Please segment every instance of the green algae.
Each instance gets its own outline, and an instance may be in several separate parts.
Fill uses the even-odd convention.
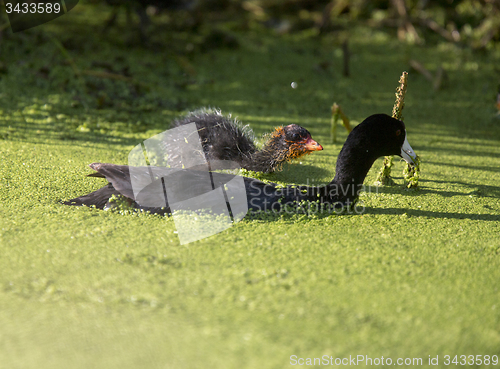
[[[135,77],[155,85],[135,100],[119,92],[122,83],[101,86],[112,101],[99,107],[97,91],[80,92],[68,65],[56,63],[47,81],[35,72],[48,60],[64,60],[49,39],[34,48],[37,29],[23,37],[12,35],[0,45],[12,52],[1,55],[10,70],[0,81],[0,323],[2,327],[0,362],[6,367],[45,368],[136,368],[169,367],[267,368],[288,367],[291,355],[306,357],[361,355],[395,357],[421,357],[463,354],[494,355],[499,346],[500,215],[498,177],[500,165],[500,126],[494,118],[496,86],[492,81],[499,54],[479,55],[448,45],[407,48],[386,38],[372,43],[368,31],[356,30],[351,40],[353,77],[343,78],[340,70],[317,71],[318,60],[333,58],[328,38],[297,40],[291,36],[277,38],[262,34],[241,34],[242,46],[237,52],[223,49],[196,55],[192,62],[198,76],[187,85],[176,63],[140,49],[95,48],[96,40],[88,39],[70,53],[80,68],[115,51],[128,61]],[[435,93],[424,78],[413,75],[405,110],[409,143],[426,162],[417,191],[404,190],[404,178],[394,177],[398,187],[368,187],[360,198],[364,213],[321,216],[298,214],[248,217],[222,233],[191,244],[180,245],[173,219],[144,213],[124,214],[60,205],[61,201],[98,189],[106,181],[84,177],[93,171],[86,166],[93,162],[125,163],[130,150],[143,140],[168,128],[168,122],[182,110],[211,105],[236,115],[259,135],[278,124],[293,123],[304,125],[325,148],[276,173],[262,176],[272,182],[320,184],[330,181],[341,144],[330,144],[330,106],[333,98],[349,112],[354,125],[373,113],[388,112],[393,102],[393,81],[406,66],[405,53],[431,64],[441,63],[447,68],[451,87]],[[57,36],[63,32],[64,17],[46,26]],[[381,158],[370,172],[365,183],[374,183]],[[393,173],[401,173],[403,163],[395,161]],[[88,111],[79,103],[74,97],[86,100]],[[344,141],[347,132],[339,131],[339,140]],[[291,81],[297,81],[297,89],[290,88]]]

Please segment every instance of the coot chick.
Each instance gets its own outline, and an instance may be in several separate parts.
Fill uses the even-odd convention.
[[[174,121],[172,126],[177,127],[192,123],[196,125],[207,161],[230,161],[238,163],[241,168],[258,172],[272,172],[280,168],[285,163],[316,151],[323,150],[322,146],[311,138],[309,131],[299,125],[293,124],[284,127],[280,126],[274,129],[265,142],[262,149],[258,150],[256,146],[253,133],[251,129],[229,115],[224,117],[219,110],[202,109],[190,113],[181,119]],[[176,154],[175,148],[167,150],[173,162]],[[176,167],[182,167],[181,158],[179,157]]]

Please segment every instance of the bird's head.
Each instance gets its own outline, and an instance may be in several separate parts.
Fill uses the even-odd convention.
[[[384,114],[374,114],[355,127],[348,137],[343,147],[341,152],[350,153],[348,157],[354,157],[358,152],[374,160],[383,156],[397,155],[403,158],[408,164],[415,165],[415,161],[417,156],[409,144],[407,138],[406,128],[403,122]]]
[[[279,167],[284,163],[310,153],[314,151],[323,150],[322,146],[314,140],[311,137],[310,133],[304,128],[295,124],[290,124],[292,125],[278,127],[269,135],[262,151],[265,155],[262,157],[271,163],[273,170]]]
[[[324,149],[319,143],[312,139],[311,134],[304,128],[296,124],[292,124],[287,126],[278,128],[281,132],[280,131],[281,138],[287,148],[287,159],[295,159],[310,153],[314,151],[319,151]]]

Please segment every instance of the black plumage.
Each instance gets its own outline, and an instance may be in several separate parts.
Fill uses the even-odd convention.
[[[335,176],[329,184],[317,187],[309,186],[294,186],[280,187],[251,178],[244,178],[248,209],[255,211],[281,211],[285,205],[294,206],[303,201],[311,201],[326,205],[331,209],[341,207],[350,206],[356,202],[364,180],[375,160],[382,156],[399,155],[412,165],[415,154],[408,143],[404,123],[384,114],[377,114],[369,117],[353,129],[349,135],[337,159]],[[99,209],[107,206],[106,199],[113,195],[121,195],[129,199],[134,206],[155,213],[170,212],[169,202],[173,204],[187,199],[182,197],[165,199],[165,180],[172,193],[188,194],[182,188],[190,188],[189,195],[205,193],[211,188],[206,189],[202,188],[208,172],[175,169],[173,175],[171,168],[155,167],[139,168],[110,164],[94,163],[89,166],[96,171],[94,175],[103,177],[110,181],[108,185],[90,194],[66,202],[67,205],[94,205]],[[213,187],[227,186],[235,176],[228,174],[213,173]],[[131,175],[135,182],[151,182],[151,177],[157,178],[149,186],[145,186],[138,196],[134,196],[131,180]],[[232,190],[226,188],[226,192]]]

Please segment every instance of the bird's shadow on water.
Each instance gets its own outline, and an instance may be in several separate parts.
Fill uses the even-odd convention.
[[[453,212],[449,212],[429,211],[417,209],[387,208],[376,208],[366,207],[363,212],[363,214],[383,215],[401,215],[430,218],[439,219],[465,219],[487,221],[500,221],[500,214],[476,214]]]
[[[441,191],[433,191],[439,193],[449,193],[453,195],[468,196],[486,197],[499,198],[500,196],[500,187],[488,185],[472,183],[467,183],[459,181],[452,181],[430,180],[426,180],[422,182],[431,182],[445,184],[452,184],[464,186],[468,188],[469,192],[461,193],[463,192]]]
[[[375,215],[386,215],[412,217],[422,217],[430,219],[464,219],[496,222],[500,221],[500,214],[476,214],[457,212],[435,211],[407,208],[379,207],[381,208],[367,207],[357,207],[356,210],[351,209],[342,213],[324,212],[314,212],[310,214],[302,212],[295,214],[289,214],[275,213],[249,213],[245,218],[248,220],[258,220],[270,222],[280,220],[294,224],[297,220],[293,215],[302,215],[308,217],[313,216],[318,219],[327,218],[331,216],[360,215],[366,214]]]
[[[416,197],[427,194],[436,194],[446,198],[457,196],[464,196],[468,197],[472,196],[477,198],[484,197],[496,198],[500,197],[500,188],[493,186],[467,183],[458,181],[421,180],[418,189],[408,190],[400,185],[390,186],[385,186],[377,187],[376,190],[379,193],[390,194],[402,194],[407,196]],[[377,215],[402,215],[441,219],[464,219],[488,221],[500,221],[500,214],[474,214],[459,212],[434,211],[410,208],[391,208],[383,207],[379,208],[365,207],[363,213]],[[425,183],[453,184],[468,187],[471,191],[466,192],[450,191],[435,189],[425,186]]]
[[[500,187],[495,186],[455,181],[433,180],[425,179],[427,180],[419,180],[419,187],[416,189],[406,189],[403,185],[385,186],[366,186],[369,192],[372,192],[388,194],[401,194],[414,197],[429,194],[436,194],[443,197],[468,196],[498,198],[500,197]],[[436,189],[426,185],[426,183],[449,184],[463,186],[467,188],[467,191],[462,192]]]
[[[426,163],[443,166],[450,167],[450,166],[459,168],[464,169],[488,171],[500,173],[500,167],[494,166],[480,166],[476,165],[472,166],[468,165],[451,163],[443,163],[431,161],[427,161]]]
[[[412,217],[422,217],[432,219],[463,219],[500,222],[500,214],[476,214],[455,212],[435,211],[430,211],[418,209],[398,208],[391,208],[383,207],[379,208],[367,207],[362,207],[355,211],[354,210],[350,210],[343,213],[334,213],[330,212],[306,214],[307,213],[297,213],[298,215],[302,215],[310,217],[312,215],[317,219],[327,218],[331,216],[360,215],[366,214],[375,215],[386,215]],[[293,215],[287,214],[283,217],[281,213],[274,213],[249,213],[246,217],[247,220],[258,220],[270,222],[280,220],[291,223],[295,223],[297,220]]]

